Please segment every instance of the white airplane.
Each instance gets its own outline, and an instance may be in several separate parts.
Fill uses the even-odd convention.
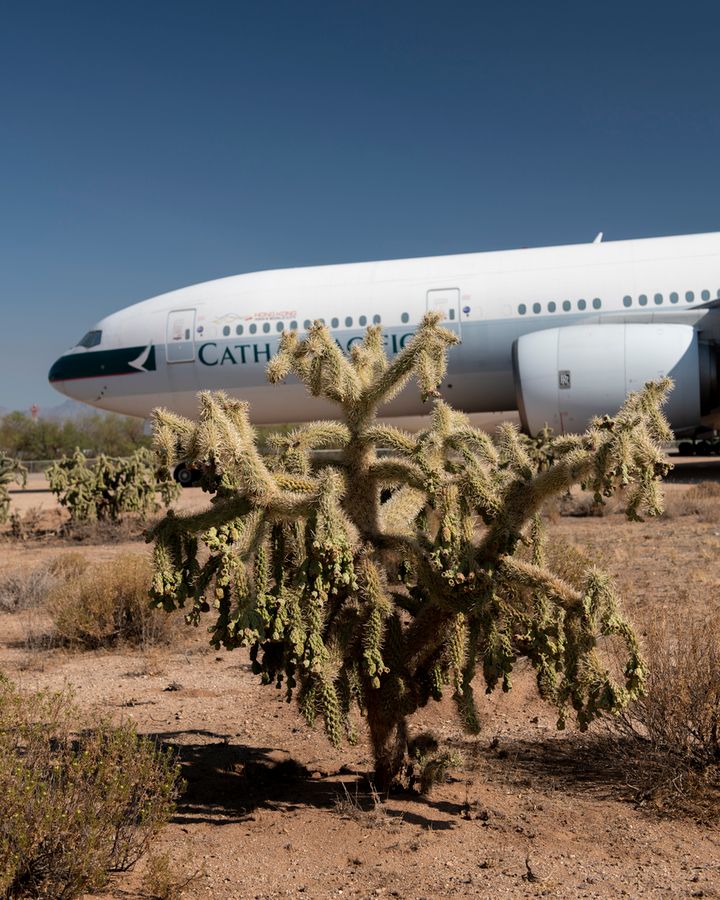
[[[676,381],[666,411],[676,433],[694,436],[719,427],[718,358],[720,351],[720,233],[602,243],[602,234],[588,244],[253,272],[186,287],[140,302],[102,319],[51,367],[48,380],[62,393],[100,408],[146,418],[155,406],[164,406],[190,417],[196,414],[198,390],[221,390],[250,402],[254,423],[299,422],[334,414],[328,403],[309,396],[297,381],[274,387],[266,382],[265,368],[286,328],[306,332],[313,320],[322,319],[344,350],[362,339],[366,325],[381,323],[388,352],[395,354],[408,342],[426,310],[439,310],[462,342],[450,350],[448,373],[440,391],[452,405],[469,413],[518,410],[523,429],[534,434],[547,423],[557,432],[581,431],[593,415],[616,412],[627,393],[658,377],[669,375]],[[414,388],[407,388],[385,412],[390,416],[417,415],[427,411]]]

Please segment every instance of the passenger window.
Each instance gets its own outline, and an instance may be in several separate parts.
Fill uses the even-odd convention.
[[[643,306],[647,305],[648,300],[647,295],[641,294],[638,299],[639,305]]]
[[[284,324],[282,321],[278,321],[276,325],[276,330],[281,333],[284,329]]]
[[[269,332],[271,327],[269,322],[265,322],[263,325],[263,330],[264,334]]]
[[[602,304],[600,298],[594,298],[592,302],[592,305],[595,310],[600,309]]]
[[[703,290],[701,295],[702,299],[702,300],[706,302],[710,300],[711,295],[709,290]]]
[[[654,296],[654,301],[656,305],[661,305],[663,302],[663,295],[657,292]]]
[[[541,311],[541,304],[537,302],[533,304],[533,312],[538,315]]]
[[[548,312],[553,313],[556,311],[556,304],[553,300],[548,303]]]
[[[304,328],[306,331],[310,329],[312,324],[310,319],[306,319],[304,322]]]
[[[249,332],[254,335],[257,331],[257,325],[253,322],[249,327]]]
[[[236,335],[242,335],[244,329],[242,324],[240,324],[236,326]]]
[[[230,326],[227,325],[223,327],[223,335],[225,336],[229,336],[231,331]]]
[[[562,306],[564,311],[566,311],[566,312],[571,310],[571,302],[567,300],[565,302],[564,300]]]
[[[623,298],[623,304],[626,308],[631,306],[632,304],[632,297],[629,295],[625,295]]]
[[[291,321],[289,326],[290,330],[294,331],[298,329],[298,325],[297,321],[292,320],[294,321]]]
[[[580,298],[577,302],[577,306],[579,310],[585,310],[587,305],[585,300]]]
[[[679,297],[677,292],[671,292],[669,296],[670,301],[673,305],[674,304],[678,303]]]
[[[373,324],[377,324],[376,325],[381,323],[381,316],[377,314],[376,313],[373,317]],[[453,316],[454,318],[454,310],[452,310]]]
[[[350,327],[352,327],[353,323],[353,318],[349,316],[345,318],[345,326],[349,328]]]
[[[525,315],[527,311],[527,308],[525,304],[519,304],[518,309],[518,313],[521,315]]]
[[[409,315],[406,311],[401,314],[401,322],[404,323],[408,323],[409,319]],[[720,291],[719,294],[720,296]]]
[[[685,298],[688,303],[690,303],[694,301],[694,292],[692,291],[687,291],[685,295]]]
[[[334,328],[338,328],[339,326],[339,319],[335,317],[331,319],[331,327]]]
[[[366,326],[367,322],[367,317],[363,315],[361,315],[358,321],[360,326],[362,327]]]

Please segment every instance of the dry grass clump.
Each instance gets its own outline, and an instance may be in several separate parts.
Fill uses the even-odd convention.
[[[664,514],[665,518],[673,518],[696,515],[703,522],[720,522],[720,484],[716,482],[701,482],[690,487],[680,495],[671,495],[667,497]]]
[[[600,565],[600,561],[588,552],[586,548],[582,548],[562,538],[554,538],[546,542],[545,549],[546,559],[558,576],[579,590],[584,587],[588,569],[595,565]]]
[[[155,644],[170,642],[174,629],[174,622],[162,611],[151,609],[149,603],[149,587],[153,573],[148,558],[139,554],[123,554],[109,562],[90,566],[76,577],[59,584],[50,594],[47,604],[47,610],[53,620],[56,639],[63,643],[85,649],[95,649],[125,643],[144,648]]]
[[[701,622],[665,621],[651,631],[647,641],[647,656],[649,667],[646,696],[637,700],[609,724],[619,752],[626,757],[628,782],[636,789],[641,800],[652,803],[662,810],[714,819],[720,816],[720,616]]]
[[[179,770],[171,755],[138,735],[130,725],[113,726],[106,722],[83,722],[67,693],[22,695],[8,680],[0,676],[0,794],[3,814],[0,818],[0,896],[69,898],[104,887],[111,871],[126,871],[144,854],[172,813],[178,789]]]
[[[375,786],[370,784],[368,793],[360,793],[357,784],[351,795],[346,784],[341,782],[342,795],[338,795],[334,804],[334,812],[342,818],[356,823],[364,827],[375,831],[385,829],[394,832],[398,831],[402,824],[402,818],[394,816],[387,808]]]
[[[69,541],[81,544],[91,545],[135,541],[141,541],[149,520],[138,515],[130,513],[118,521],[99,520],[78,522],[71,519],[66,520],[59,529],[60,536]]]
[[[9,517],[9,521],[10,527],[9,531],[10,535],[14,540],[21,541],[27,540],[31,537],[42,532],[42,525],[46,516],[44,511],[41,507],[37,506],[27,510],[24,514],[18,511],[12,512]]]
[[[198,880],[203,873],[196,871],[188,876],[182,876],[178,874],[174,866],[170,853],[166,851],[158,853],[152,853],[147,859],[145,870],[142,881],[142,887],[145,896],[154,900],[178,900],[189,886]]]
[[[77,552],[71,552],[55,557],[48,562],[28,571],[22,569],[8,573],[0,579],[0,611],[13,612],[41,607],[46,601],[51,592],[61,583],[82,573],[88,565],[86,558]]]

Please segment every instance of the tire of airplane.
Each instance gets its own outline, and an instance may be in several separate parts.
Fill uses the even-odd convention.
[[[688,441],[681,441],[678,446],[678,455],[683,456],[690,456],[694,454],[695,450],[692,442]]]
[[[195,480],[193,470],[183,463],[180,463],[175,469],[173,475],[174,479],[184,488],[188,488],[192,487]]]
[[[709,441],[701,440],[696,443],[695,450],[696,455],[705,456],[712,454],[712,446]]]

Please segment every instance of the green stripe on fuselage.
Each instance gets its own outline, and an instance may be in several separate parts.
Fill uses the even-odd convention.
[[[140,358],[148,346],[133,347],[110,350],[101,350],[67,354],[59,358],[52,367],[48,375],[50,383],[55,382],[88,378],[100,378],[121,375],[136,374],[141,371],[156,371],[156,357],[154,344],[150,349],[144,362]],[[130,362],[138,362],[134,367]]]

